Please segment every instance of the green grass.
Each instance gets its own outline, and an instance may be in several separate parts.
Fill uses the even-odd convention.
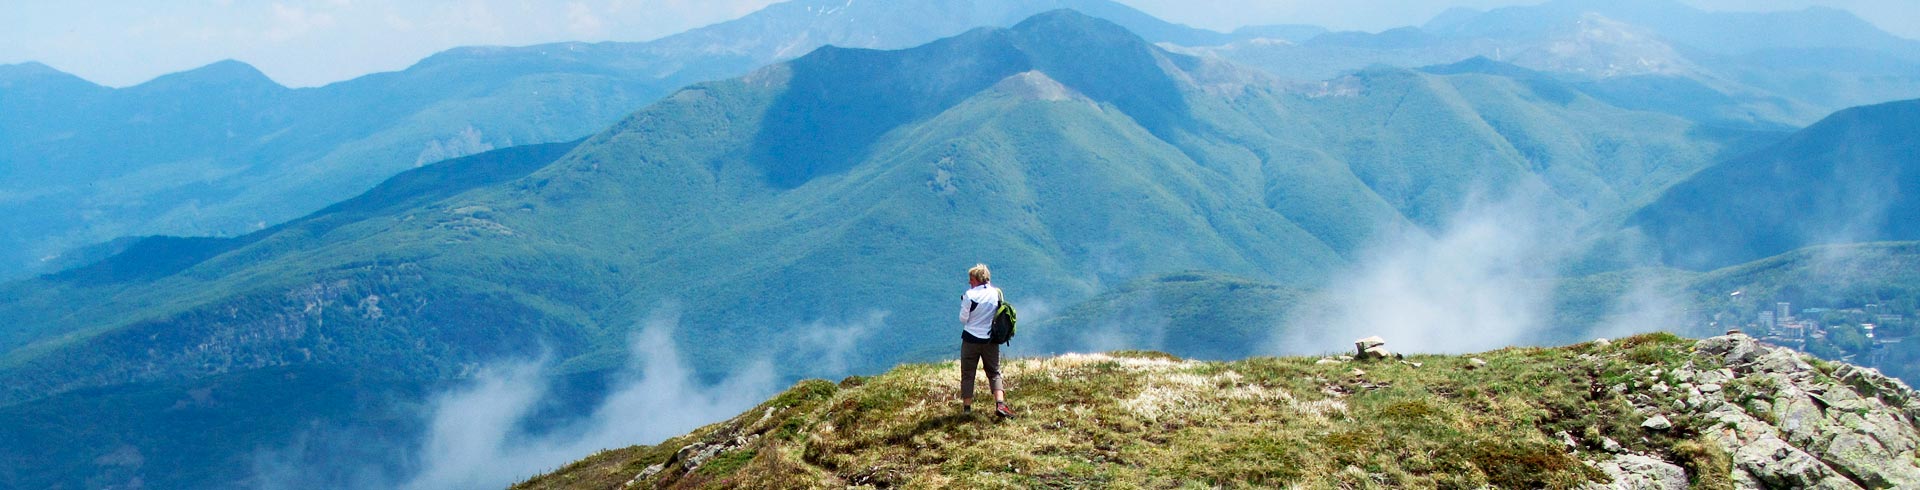
[[[1228,362],[1198,362],[1147,352],[1013,360],[1005,367],[1010,399],[1020,417],[1000,421],[984,410],[962,415],[955,400],[958,375],[955,362],[905,365],[829,392],[824,381],[808,381],[741,416],[656,445],[612,451],[522,483],[515,488],[572,488],[624,482],[649,465],[664,464],[682,445],[797,430],[797,436],[761,437],[755,442],[690,473],[674,463],[642,484],[682,487],[837,487],[847,485],[922,487],[1049,487],[1064,486],[1252,488],[1263,487],[1346,488],[1571,488],[1606,477],[1581,461],[1609,457],[1599,450],[1600,437],[1610,437],[1634,451],[1659,455],[1688,467],[1698,488],[1725,488],[1730,459],[1715,446],[1696,440],[1695,421],[1678,416],[1673,431],[1642,430],[1623,396],[1598,387],[1611,376],[1645,377],[1654,369],[1670,370],[1685,362],[1690,340],[1656,333],[1628,338],[1606,348],[1589,343],[1557,348],[1512,348],[1473,355],[1489,361],[1484,369],[1468,369],[1467,356],[1413,356],[1422,367],[1393,362],[1317,365],[1312,358],[1257,358]],[[1582,443],[1569,449],[1553,435],[1565,430]]]

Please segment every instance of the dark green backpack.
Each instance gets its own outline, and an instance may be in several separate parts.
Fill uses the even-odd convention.
[[[1007,344],[1015,336],[1017,317],[1014,307],[1005,299],[1004,290],[1000,290],[1000,299],[992,323],[989,340],[995,344]]]

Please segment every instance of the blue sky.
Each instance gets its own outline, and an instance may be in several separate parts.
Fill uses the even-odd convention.
[[[279,82],[291,86],[315,86],[380,71],[399,70],[434,52],[461,45],[521,45],[560,41],[642,41],[733,18],[756,10],[776,0],[392,0],[76,0],[68,1],[0,0],[0,63],[39,61],[107,86],[125,86],[231,57],[254,65]],[[1420,23],[1453,5],[1480,8],[1536,3],[1541,0],[1118,0],[1168,20],[1222,31],[1248,24],[1301,23],[1370,31]],[[1819,5],[1849,10],[1895,34],[1920,39],[1920,0],[1681,0],[1698,7],[1715,10],[1777,10]]]

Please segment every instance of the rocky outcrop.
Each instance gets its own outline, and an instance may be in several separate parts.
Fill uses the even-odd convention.
[[[1657,380],[1650,391],[1666,393],[1668,397],[1632,396],[1638,410],[1660,419],[1681,415],[1704,422],[1703,435],[1732,457],[1732,480],[1738,488],[1913,488],[1920,485],[1920,459],[1915,459],[1920,440],[1915,421],[1920,419],[1920,396],[1903,383],[1871,369],[1836,363],[1818,367],[1792,349],[1765,345],[1738,333],[1698,341],[1688,363],[1668,373],[1651,372]]]
[[[1685,490],[1690,487],[1686,471],[1682,467],[1654,458],[1640,455],[1624,454],[1602,462],[1592,464],[1611,478],[1612,483],[1603,485],[1589,485],[1583,488],[1587,490]]]

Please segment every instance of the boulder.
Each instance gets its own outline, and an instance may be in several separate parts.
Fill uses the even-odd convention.
[[[1861,487],[1842,477],[1817,458],[1774,437],[1764,437],[1741,447],[1731,455],[1736,468],[1749,474],[1769,488],[1800,488],[1853,489]]]
[[[1663,415],[1656,415],[1644,421],[1640,426],[1644,428],[1656,430],[1666,430],[1672,427],[1671,422]]]
[[[1395,355],[1383,346],[1376,346],[1365,349],[1361,352],[1360,359],[1382,359],[1380,360],[1395,358]]]
[[[1760,355],[1765,348],[1752,338],[1743,334],[1735,334],[1704,339],[1696,343],[1696,356],[1702,356],[1722,362],[1728,365],[1743,365]]]
[[[1364,353],[1366,350],[1371,348],[1384,345],[1385,341],[1380,337],[1374,336],[1363,338],[1355,341],[1356,351]]]
[[[1806,372],[1812,370],[1812,366],[1803,360],[1792,350],[1782,348],[1780,349],[1770,349],[1753,359],[1751,369],[1761,372],[1787,374]]]
[[[1892,454],[1873,437],[1866,434],[1853,433],[1837,435],[1826,447],[1822,459],[1836,470],[1871,488],[1911,488],[1920,487],[1920,472],[1910,463],[1901,460],[1900,455]]]
[[[1613,481],[1608,484],[1596,484],[1590,483],[1579,488],[1596,490],[1605,489],[1634,490],[1684,490],[1689,488],[1689,481],[1684,469],[1671,463],[1650,457],[1632,454],[1619,454],[1608,460],[1592,463],[1594,467],[1607,474]]]

